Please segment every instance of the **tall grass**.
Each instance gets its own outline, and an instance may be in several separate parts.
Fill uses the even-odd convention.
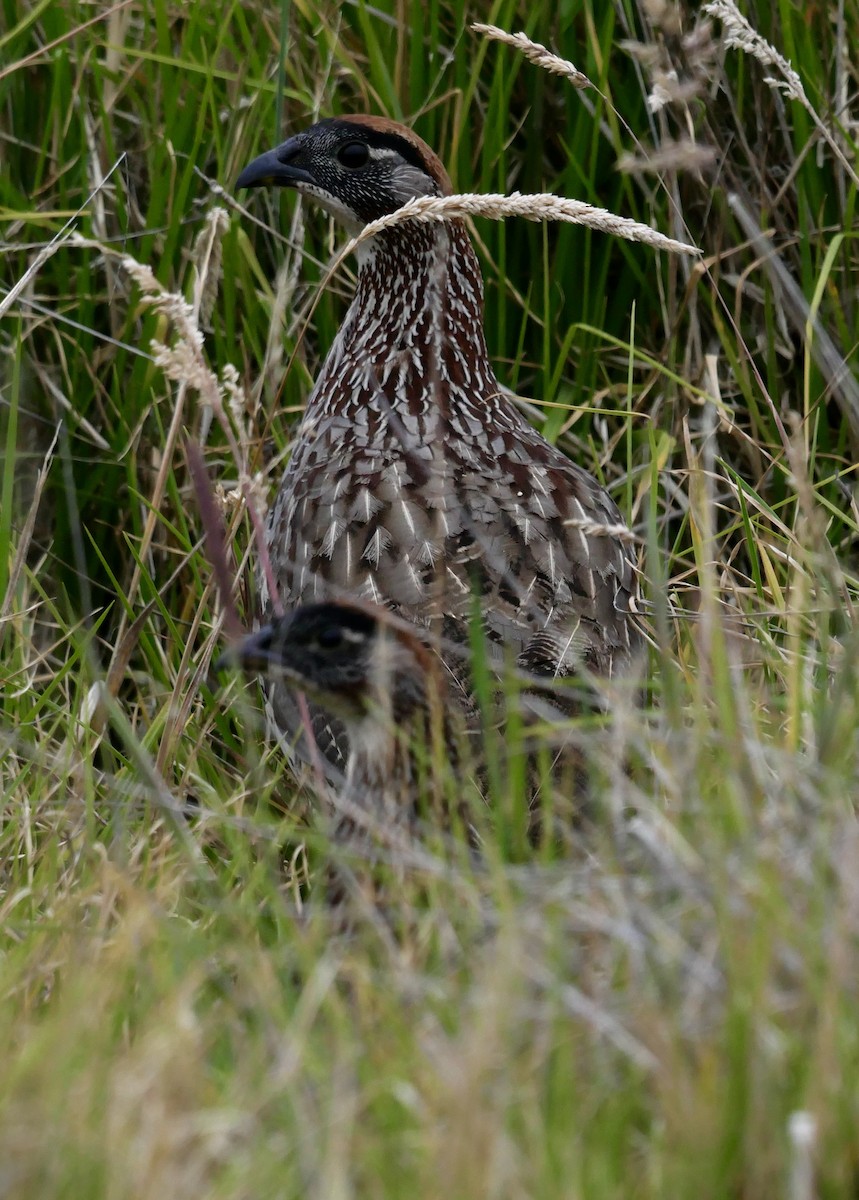
[[[0,839],[0,1194],[17,1197],[516,1196],[854,1196],[859,1159],[857,969],[859,842],[857,832],[856,446],[859,259],[855,234],[858,4],[748,6],[749,34],[721,4],[710,22],[690,4],[497,1],[479,13],[453,2],[321,4],[3,3],[0,9],[0,307],[0,782],[4,801]],[[644,707],[577,728],[600,784],[594,828],[564,855],[525,852],[498,817],[481,861],[431,842],[383,912],[367,904],[344,931],[306,885],[326,847],[276,750],[264,744],[256,688],[211,689],[222,618],[183,446],[200,441],[225,514],[243,617],[252,616],[248,497],[265,498],[278,474],[308,388],[351,294],[349,262],[319,291],[343,238],[292,196],[233,197],[231,184],[250,157],[317,116],[363,109],[407,120],[441,153],[458,192],[553,191],[646,224],[702,249],[700,263],[573,226],[474,219],[487,285],[487,337],[500,377],[527,399],[547,435],[607,483],[639,536],[653,640]],[[582,89],[469,28],[473,19],[520,31],[573,62],[593,85]],[[183,319],[203,333],[190,359]]]

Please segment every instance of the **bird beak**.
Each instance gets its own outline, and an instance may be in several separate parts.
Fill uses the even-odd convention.
[[[301,139],[294,136],[276,148],[261,155],[252,161],[241,173],[236,182],[236,188],[251,188],[265,186],[294,187],[302,183],[314,183],[313,176],[307,171],[293,163],[301,148]]]
[[[276,656],[272,649],[270,630],[262,629],[244,638],[226,650],[216,661],[213,668],[216,673],[238,668],[247,673],[264,672],[272,662],[276,661]]]

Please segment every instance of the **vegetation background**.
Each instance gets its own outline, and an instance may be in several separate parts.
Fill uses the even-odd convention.
[[[859,443],[856,1],[754,3],[707,12],[682,0],[501,0],[470,8],[459,0],[88,3],[0,0],[0,685],[0,1196],[23,1197],[624,1197],[855,1197],[859,1178],[859,840],[857,826],[856,450]],[[256,688],[209,690],[209,663],[224,643],[184,442],[201,442],[231,530],[242,610],[250,620],[250,527],[237,484],[263,497],[351,290],[349,264],[319,292],[341,233],[285,195],[232,196],[232,182],[249,159],[317,116],[366,110],[406,120],[441,153],[459,191],[554,191],[647,223],[702,250],[688,261],[579,227],[478,221],[475,228],[487,283],[487,337],[500,377],[535,403],[546,433],[607,482],[638,533],[654,631],[646,706],[581,732],[602,781],[599,829],[579,853],[523,852],[500,819],[482,865],[439,847],[408,872],[386,917],[368,908],[345,934],[301,883],[317,844],[277,752],[264,747]],[[469,28],[476,19],[527,35],[573,61],[593,85],[582,90]]]

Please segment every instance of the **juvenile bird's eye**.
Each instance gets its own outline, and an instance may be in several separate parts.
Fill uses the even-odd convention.
[[[356,169],[364,166],[369,160],[369,148],[364,142],[347,142],[337,150],[338,161],[344,166],[350,169]]]
[[[318,635],[317,640],[319,647],[325,650],[330,650],[339,648],[343,643],[343,633],[341,629],[335,626],[330,626],[322,629]]]

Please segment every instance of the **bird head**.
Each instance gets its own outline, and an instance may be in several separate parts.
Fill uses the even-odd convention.
[[[419,702],[423,695],[424,679],[429,652],[398,620],[380,608],[377,616],[370,606],[340,602],[305,605],[251,633],[220,658],[216,669],[235,664],[250,674],[261,674],[271,682],[282,681],[297,691],[305,693],[324,708],[348,721],[359,719],[379,708],[395,713]]]
[[[340,117],[321,121],[253,160],[240,175],[235,185],[240,188],[265,186],[290,187],[311,198],[353,231],[394,211],[413,198],[451,194],[450,181],[438,156],[408,128],[385,118],[365,115]]]

